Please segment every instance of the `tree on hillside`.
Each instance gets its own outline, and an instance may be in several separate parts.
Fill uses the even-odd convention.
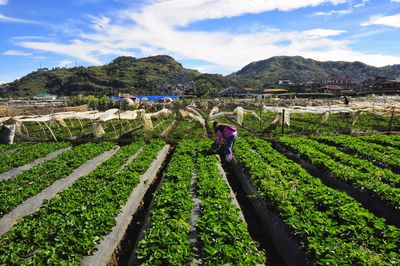
[[[212,83],[211,85],[210,81],[204,79],[200,79],[196,81],[196,86],[195,84],[196,90],[196,94],[200,96],[205,94],[211,91],[212,87]]]

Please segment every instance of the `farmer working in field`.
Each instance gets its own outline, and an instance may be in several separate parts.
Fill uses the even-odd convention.
[[[213,128],[214,128],[214,132],[216,135],[216,140],[214,144],[214,145],[217,149],[221,143],[222,139],[224,139],[225,143],[225,148],[224,152],[225,158],[228,162],[232,160],[233,153],[233,147],[235,140],[237,137],[237,128],[231,125],[219,123],[216,121],[214,121]]]

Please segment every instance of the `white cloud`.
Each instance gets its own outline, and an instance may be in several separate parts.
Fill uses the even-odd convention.
[[[22,51],[12,50],[8,50],[4,52],[3,51],[2,55],[13,56],[29,56],[33,54],[25,52]]]
[[[377,25],[383,25],[398,28],[400,28],[400,14],[396,14],[396,15],[387,16],[383,16],[379,15],[371,17],[370,20],[362,24],[362,26]]]
[[[173,0],[167,1],[159,0],[153,1],[151,5],[146,6],[140,11],[130,15],[136,22],[144,27],[163,26],[186,26],[192,22],[210,19],[214,19],[232,17],[250,13],[253,14],[276,10],[283,11],[289,11],[301,8],[310,7],[314,7],[326,3],[330,3],[335,5],[348,2],[350,0],[299,0],[295,1],[291,0],[269,1],[261,0],[246,1],[228,0],[201,0],[191,1]],[[159,23],[162,20],[163,24]]]
[[[15,36],[17,37],[12,37],[13,42],[14,41],[29,40],[48,40],[52,39],[52,37],[38,36]]]
[[[316,16],[324,16],[341,15],[346,15],[351,13],[354,11],[351,9],[347,9],[343,10],[334,10],[326,12],[317,12],[312,15]]]
[[[50,52],[58,54],[65,55],[80,59],[87,62],[97,65],[101,64],[101,62],[98,58],[98,56],[105,55],[119,55],[125,52],[114,47],[110,44],[105,43],[99,44],[94,43],[84,42],[80,40],[74,40],[67,44],[63,44],[51,42],[21,42],[17,44],[23,47],[45,52]]]
[[[344,30],[338,30],[326,29],[322,29],[316,28],[318,29],[314,29],[302,32],[305,34],[305,35],[313,38],[327,37],[332,36],[336,36],[347,32]]]
[[[363,7],[371,1],[369,0],[362,0],[361,2],[355,3],[354,3],[350,1],[349,6],[347,9],[337,10],[333,10],[325,12],[316,12],[312,15],[317,16],[330,16],[339,15],[337,16],[347,15],[352,13],[356,10]]]
[[[396,2],[400,3],[400,0],[391,0],[391,2]]]
[[[277,55],[298,55],[324,61],[331,60],[354,61],[360,61],[377,66],[399,63],[400,57],[380,54],[367,54],[358,52],[351,49],[348,41],[333,39],[329,38],[342,34],[347,31],[334,29],[312,29],[305,31],[284,31],[268,28],[237,34],[220,31],[209,32],[205,31],[181,30],[180,27],[198,21],[214,18],[230,17],[250,13],[258,13],[271,10],[278,10],[287,11],[302,7],[313,6],[325,3],[337,4],[346,2],[342,0],[334,0],[330,1],[314,0],[291,1],[287,0],[275,1],[200,0],[194,1],[185,1],[172,0],[168,1],[155,1],[138,11],[121,11],[125,22],[121,23],[121,13],[118,18],[108,17],[92,17],[91,27],[93,32],[80,33],[77,39],[64,44],[50,41],[22,41],[16,43],[23,47],[46,52],[51,52],[94,64],[100,64],[100,56],[132,54],[133,50],[139,50],[143,55],[168,54],[178,59],[191,59],[209,62],[196,68],[202,71],[219,69],[219,73],[229,70],[237,70],[250,62],[268,58]]]
[[[8,1],[9,0],[0,0],[0,5],[7,5]]]
[[[359,8],[364,7],[368,2],[369,4],[370,0],[361,0],[363,1],[359,3],[354,5],[355,8]]]
[[[207,64],[209,65],[204,65],[190,66],[189,68],[197,70],[202,73],[212,73],[229,74],[238,70],[238,68],[237,67],[227,66],[212,64]]]
[[[41,24],[39,23],[34,21],[22,19],[10,17],[0,14],[0,22],[15,23],[32,24]]]

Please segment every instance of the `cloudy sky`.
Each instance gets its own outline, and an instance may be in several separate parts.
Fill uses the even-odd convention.
[[[0,83],[9,82],[41,67],[51,68],[60,66],[65,67],[97,65],[104,64],[121,55],[128,55],[139,57],[161,54],[171,55],[186,67],[198,69],[203,72],[227,74],[238,70],[250,62],[265,59],[278,55],[298,55],[323,61],[331,60],[360,61],[376,66],[400,64],[400,0],[130,0],[71,0],[67,1],[43,0],[0,0]]]

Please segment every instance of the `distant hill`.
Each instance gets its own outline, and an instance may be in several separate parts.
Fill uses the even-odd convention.
[[[193,86],[194,82],[201,80],[206,81],[206,85],[210,84],[220,89],[230,85],[230,81],[220,75],[208,74],[202,74],[196,70],[187,69],[177,62],[170,56],[162,55],[138,59],[133,57],[118,57],[110,63],[102,66],[65,68],[41,69],[31,73],[11,83],[5,85],[10,96],[23,96],[34,95],[40,92],[46,92],[58,95],[62,95],[95,94],[93,95],[116,94],[119,92],[127,92],[135,94],[160,94],[169,93],[168,89],[172,86],[187,87]]]
[[[287,79],[297,83],[302,83],[310,80],[333,76],[351,77],[357,82],[378,76],[382,76],[392,79],[400,77],[400,65],[396,65],[378,68],[359,62],[338,62],[332,61],[322,62],[297,56],[292,57],[286,56],[279,56],[251,63],[235,73],[225,76],[214,74],[203,74],[195,70],[185,68],[172,57],[165,55],[138,58],[124,56],[114,59],[111,63],[101,66],[45,69],[39,69],[13,82],[1,86],[0,91],[6,89],[7,93],[1,96],[23,97],[35,95],[40,92],[44,92],[59,95],[115,95],[119,92],[126,92],[137,95],[144,94],[166,94],[171,92],[170,88],[177,87],[201,95],[210,91],[218,92],[230,86],[243,87],[252,87],[258,89],[275,84],[281,79]]]
[[[275,84],[280,80],[287,79],[297,83],[303,83],[312,79],[317,79],[331,76],[338,77],[348,77],[353,78],[356,82],[360,82],[368,78],[373,78],[377,76],[384,76],[391,80],[400,76],[400,65],[394,65],[379,68],[367,65],[361,62],[352,62],[332,61],[322,62],[297,56],[277,56],[268,59],[250,63],[240,70],[229,75],[228,77],[239,82],[242,86],[257,87],[263,87]]]

